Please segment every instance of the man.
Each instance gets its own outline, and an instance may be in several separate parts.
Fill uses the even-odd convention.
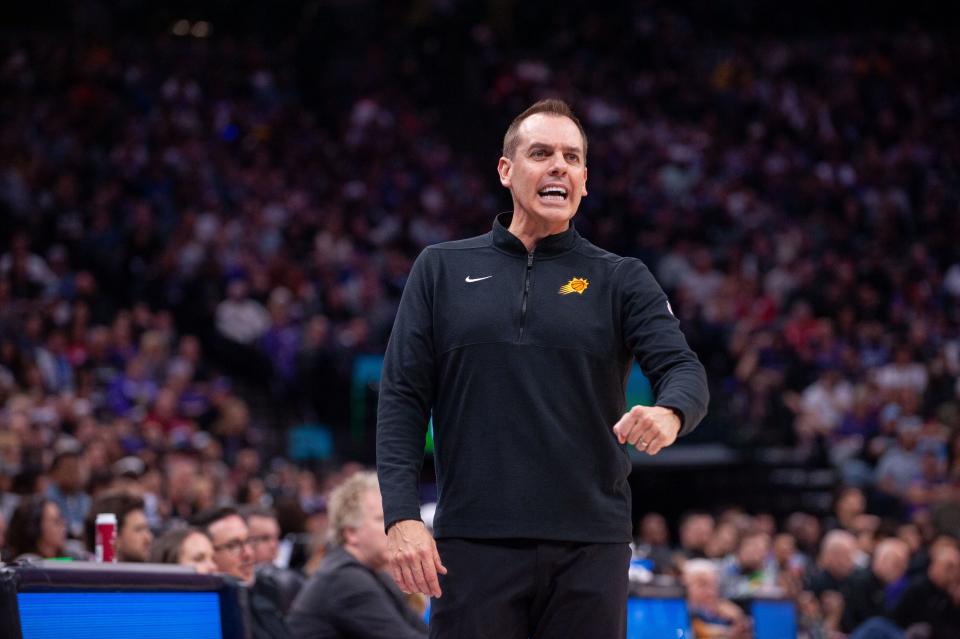
[[[230,507],[221,507],[199,513],[190,523],[205,531],[210,538],[214,549],[213,559],[218,571],[235,578],[242,584],[242,604],[245,608],[246,624],[255,639],[282,639],[291,635],[283,619],[280,604],[280,595],[276,583],[267,578],[254,580],[254,559],[251,540],[247,524],[238,511]]]
[[[879,616],[893,610],[901,591],[901,581],[905,575],[910,556],[910,549],[904,541],[894,538],[882,540],[876,547],[870,567],[860,568],[854,571],[840,589],[845,602],[841,623],[841,631],[850,633],[869,618]]]
[[[950,543],[936,543],[930,550],[930,564],[926,575],[910,585],[904,592],[892,615],[894,621],[901,627],[905,629],[916,623],[925,623],[930,625],[930,639],[954,639],[960,636],[960,599],[957,595],[960,584],[960,551],[954,541]]]
[[[771,556],[771,538],[766,532],[754,531],[743,536],[732,556],[726,558],[721,562],[719,570],[720,578],[720,589],[723,596],[733,599],[752,596],[759,593],[772,594],[780,594],[776,581],[776,565]]]
[[[275,512],[269,508],[257,506],[247,506],[241,512],[246,521],[249,529],[249,540],[252,546],[253,560],[255,568],[255,580],[268,578],[276,583],[279,596],[278,603],[282,612],[286,613],[304,583],[304,579],[301,573],[276,565],[280,539],[280,526]]]
[[[260,507],[246,507],[242,512],[248,526],[253,555],[254,566],[260,566],[271,564],[276,560],[279,546],[280,534],[279,522],[271,509]]]
[[[84,531],[85,521],[91,506],[91,498],[84,490],[86,474],[82,461],[79,445],[67,444],[53,459],[50,470],[50,483],[47,490],[47,497],[57,504],[66,522],[69,534],[79,539]]]
[[[498,168],[501,184],[510,191],[514,209],[497,217],[491,232],[475,238],[428,247],[417,259],[406,284],[384,362],[378,417],[377,459],[390,545],[391,572],[403,590],[432,595],[431,634],[436,637],[617,637],[625,634],[627,575],[631,529],[630,461],[624,443],[653,456],[693,429],[705,414],[708,395],[703,367],[685,342],[665,295],[641,261],[607,253],[580,237],[571,222],[586,191],[587,136],[569,107],[559,100],[544,100],[521,113],[508,128]],[[420,520],[418,486],[426,425],[432,413],[439,498],[434,524],[437,543]],[[657,406],[635,406],[625,413],[625,382],[635,357],[653,385]]]
[[[334,547],[324,558],[317,572],[313,574],[293,603],[289,617],[289,624],[293,635],[299,639],[332,639],[363,636],[368,639],[425,639],[427,627],[408,605],[392,580],[383,570],[387,564],[387,538],[383,530],[383,511],[376,477],[372,472],[356,473],[333,491],[328,508]]]
[[[856,540],[852,533],[844,530],[836,529],[831,531],[824,536],[821,549],[816,567],[808,574],[805,589],[811,591],[819,597],[826,592],[840,592],[856,566],[856,560],[858,552]]]
[[[116,553],[117,560],[121,562],[147,562],[153,541],[153,534],[147,521],[143,499],[129,493],[121,492],[108,494],[98,497],[91,508],[86,524],[88,547],[92,552],[95,545],[95,522],[97,514],[106,513],[114,513],[117,518]]]
[[[750,637],[749,620],[738,605],[721,597],[718,568],[713,561],[704,559],[691,559],[684,563],[682,575],[687,592],[687,602],[690,613],[692,630],[695,637]]]

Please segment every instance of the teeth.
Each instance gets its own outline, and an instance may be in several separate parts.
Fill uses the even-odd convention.
[[[556,198],[565,199],[567,195],[566,189],[562,187],[549,187],[540,191],[539,194],[544,197]]]

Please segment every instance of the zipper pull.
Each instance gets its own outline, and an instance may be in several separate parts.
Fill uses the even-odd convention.
[[[528,255],[527,267],[530,268],[532,267],[534,259],[534,252],[531,251]]]

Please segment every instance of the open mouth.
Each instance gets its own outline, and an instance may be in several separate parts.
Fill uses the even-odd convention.
[[[538,191],[538,194],[542,199],[552,201],[564,201],[567,199],[568,195],[566,188],[561,186],[548,186]]]

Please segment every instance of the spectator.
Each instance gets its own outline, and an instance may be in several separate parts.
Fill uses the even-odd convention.
[[[34,495],[21,502],[14,512],[7,533],[7,542],[13,559],[28,558],[37,558],[46,559],[66,556],[66,525],[59,508],[55,502],[40,495]]]
[[[127,493],[121,492],[104,494],[98,497],[91,508],[85,528],[88,550],[94,551],[95,535],[94,531],[96,516],[102,513],[111,513],[117,516],[116,557],[119,562],[144,562],[148,560],[153,540],[153,534],[147,521],[143,499]]]
[[[734,555],[730,556],[721,563],[719,571],[720,579],[720,592],[724,597],[733,599],[747,597],[758,594],[781,594],[777,582],[776,565],[771,555],[771,540],[766,532],[754,532],[746,535],[741,539]]]
[[[277,565],[280,536],[280,526],[276,515],[271,509],[254,506],[245,508],[241,511],[248,525],[249,529],[257,580],[269,579],[276,583],[278,591],[278,602],[283,613],[287,612],[304,583],[302,574]]]
[[[265,578],[255,581],[252,545],[247,524],[236,509],[227,507],[200,512],[191,523],[199,527],[212,539],[213,559],[218,571],[234,577],[245,587],[241,592],[251,620],[251,629],[255,639],[282,639],[291,635],[281,612],[276,584]]]
[[[870,567],[857,568],[842,586],[841,591],[845,601],[841,625],[841,630],[848,633],[852,632],[861,624],[872,617],[887,615],[893,611],[899,597],[903,593],[904,578],[910,557],[909,546],[904,542],[894,537],[880,542],[876,547]]]
[[[960,578],[960,553],[955,543],[942,543],[931,551],[931,559],[927,574],[911,584],[903,594],[893,612],[892,617],[897,624],[906,629],[915,624],[929,624],[931,632],[930,639],[951,639],[960,636],[960,605],[957,598],[957,589]]]
[[[701,512],[691,512],[685,514],[681,519],[679,526],[679,535],[680,545],[678,551],[680,559],[701,558],[706,557],[706,548],[714,532],[715,522],[711,515]]]
[[[841,530],[834,530],[829,532],[824,536],[819,557],[815,568],[808,574],[805,588],[820,597],[826,591],[841,592],[844,584],[848,581],[856,566],[858,551],[854,535],[849,532]]]
[[[641,520],[639,525],[640,533],[636,543],[636,550],[638,554],[653,561],[653,571],[660,574],[667,574],[672,569],[672,557],[670,547],[669,532],[665,517],[658,513],[647,513]]]
[[[330,524],[334,548],[324,558],[319,569],[307,582],[294,602],[288,617],[292,633],[298,637],[314,639],[359,636],[389,639],[422,638],[427,636],[426,625],[407,604],[404,597],[390,577],[382,570],[386,565],[387,538],[383,528],[383,512],[376,474],[364,472],[355,474],[332,492],[329,505]]]
[[[749,620],[739,606],[721,597],[720,592],[717,567],[712,561],[701,559],[692,559],[685,562],[683,569],[683,582],[687,590],[687,602],[690,614],[693,634],[696,639],[726,638],[731,639],[746,638],[751,636]]]
[[[209,538],[204,532],[196,528],[188,527],[181,527],[169,531],[157,539],[152,546],[149,561],[156,563],[167,563],[193,567],[198,574],[211,574],[217,572],[217,567],[213,559],[213,548]]]
[[[80,451],[69,448],[57,454],[50,466],[51,483],[47,491],[47,497],[56,503],[67,525],[68,533],[73,536],[79,538],[83,535],[85,522],[91,503],[91,497],[84,491],[85,477],[85,471],[82,465]]]

